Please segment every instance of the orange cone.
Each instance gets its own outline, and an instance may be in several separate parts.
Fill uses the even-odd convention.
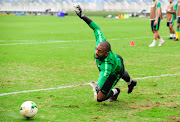
[[[135,46],[134,41],[132,39],[130,46]]]

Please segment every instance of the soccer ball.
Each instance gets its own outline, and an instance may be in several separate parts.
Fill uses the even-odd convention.
[[[38,109],[35,103],[31,101],[27,101],[25,102],[21,105],[20,112],[22,116],[26,118],[30,118],[34,117],[37,113]]]

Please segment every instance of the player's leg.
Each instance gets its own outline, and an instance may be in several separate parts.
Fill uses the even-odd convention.
[[[176,32],[176,36],[175,41],[178,41],[179,39],[179,30],[180,32],[179,28],[180,24],[178,22]]]
[[[137,84],[137,81],[130,78],[130,77],[127,71],[125,70],[123,75],[122,78],[124,80],[125,80],[128,86],[128,94],[132,92],[134,88]]]
[[[160,36],[158,30],[154,30],[154,40],[157,40],[158,37],[160,40]]]
[[[164,43],[166,42],[160,37],[159,31],[158,33],[160,27],[160,23],[161,19],[159,18],[157,23],[155,27],[154,25],[155,30],[155,34],[156,32],[155,37],[159,38],[159,45],[157,46],[160,46]]]
[[[154,33],[154,21],[156,20],[151,20],[151,25],[152,33]],[[154,47],[156,43],[156,40],[154,38],[153,42],[148,46],[150,47]]]
[[[173,39],[175,39],[176,35],[175,36],[175,31],[173,27],[174,25],[174,17],[171,22],[172,27],[171,31],[172,29]]]
[[[169,39],[172,39],[171,34],[170,25],[169,27],[169,22],[167,22],[167,26],[169,29],[170,36]]]
[[[120,89],[118,88],[114,88],[116,89],[112,89],[112,91],[117,90],[117,93],[113,95],[113,96],[108,99],[109,102],[116,101],[120,93]]]
[[[105,82],[106,83],[97,83],[97,88],[99,89],[96,89],[97,93],[97,101],[100,102],[104,101],[110,98],[111,97],[112,97],[118,94],[119,96],[120,91],[121,90],[117,88],[113,89],[112,89],[118,81],[117,82],[117,77],[113,75],[110,75]]]
[[[121,64],[122,68],[120,73],[121,77],[125,82],[126,80],[126,82],[128,86],[128,94],[132,92],[133,88],[137,85],[137,81],[130,78],[129,74],[128,73],[125,69],[124,62],[123,63],[123,58],[119,55],[117,55],[120,60],[121,60]]]
[[[100,102],[104,101],[108,99],[109,99],[109,102],[116,101],[118,96],[120,92],[120,89],[118,88],[114,88],[116,89],[112,89],[108,95],[106,95],[103,93],[101,92],[103,91],[99,91],[97,95],[97,101]],[[117,98],[114,98],[115,97]],[[111,98],[111,99],[110,100],[110,98]],[[112,99],[113,98],[115,99]]]
[[[169,27],[170,36],[169,39],[173,39],[172,26],[171,22],[167,22],[167,26]]]
[[[170,33],[170,39],[174,39],[174,36],[175,32],[172,24],[169,25]]]
[[[178,17],[177,22],[177,23],[176,36],[175,41],[178,41],[179,39],[179,33],[180,21],[180,17]]]
[[[159,42],[160,41],[158,46],[161,46],[165,41],[161,38],[159,33],[158,32],[160,25],[160,18],[159,18],[157,23],[154,27],[154,20],[152,21],[151,26],[154,33],[154,38],[153,42],[148,46],[150,47],[154,47],[156,43],[157,38],[159,38]]]
[[[105,82],[106,83],[99,83],[98,81],[97,86],[98,89],[96,89],[97,93],[97,101],[100,102],[104,101],[110,98],[111,97],[116,96],[114,95],[119,95],[120,91],[120,89],[118,88],[112,89],[116,84],[118,81],[117,82],[117,77],[113,75],[110,75]]]
[[[157,30],[156,33],[159,39],[159,45],[157,46],[163,46],[161,45],[165,43],[165,42],[160,36],[159,32]]]

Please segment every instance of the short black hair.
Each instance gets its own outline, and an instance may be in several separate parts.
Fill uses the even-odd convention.
[[[109,52],[111,50],[111,46],[109,42],[107,41],[103,41],[99,43],[101,46],[105,47],[107,52]]]

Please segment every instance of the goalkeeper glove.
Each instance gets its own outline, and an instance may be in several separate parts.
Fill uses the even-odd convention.
[[[73,6],[75,11],[78,16],[82,19],[83,16],[84,18],[84,13],[83,15],[82,10],[80,6],[80,5],[74,3]]]

